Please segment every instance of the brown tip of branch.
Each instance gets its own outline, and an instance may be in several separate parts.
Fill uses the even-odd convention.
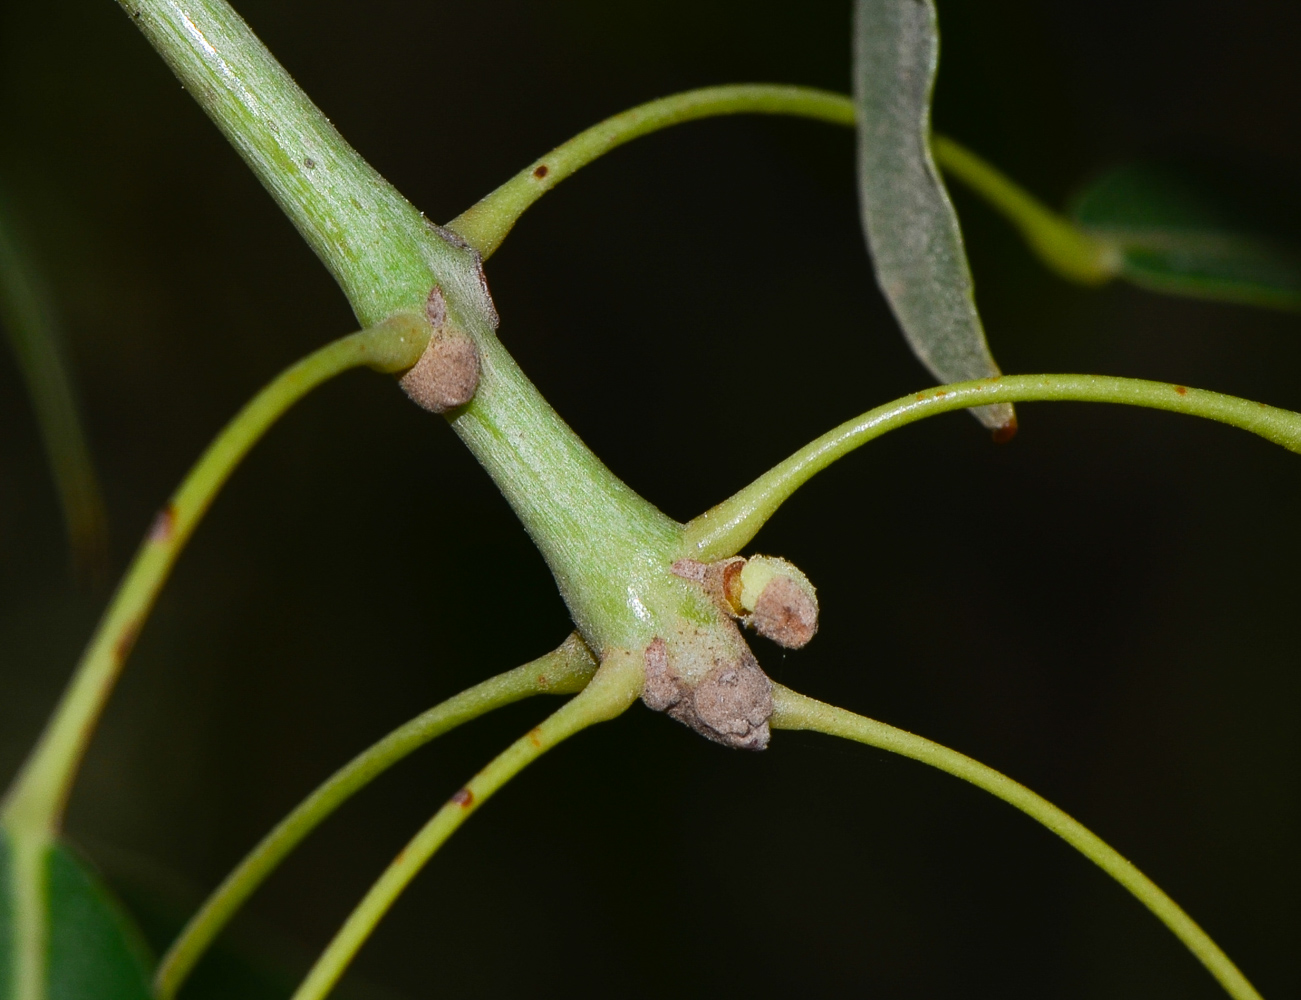
[[[1005,444],[1011,441],[1016,435],[1018,431],[1018,423],[1014,415],[1007,423],[995,428],[992,432],[992,439],[997,444]]]

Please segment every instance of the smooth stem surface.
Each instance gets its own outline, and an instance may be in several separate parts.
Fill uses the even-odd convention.
[[[532,761],[573,734],[596,723],[612,719],[627,709],[640,693],[642,681],[641,657],[616,653],[605,660],[587,688],[495,758],[452,797],[399,853],[339,930],[293,996],[292,1000],[320,1000],[332,990],[352,959],[403,890],[438,849],[483,802]]]
[[[236,466],[263,434],[294,403],[319,384],[351,368],[368,364],[389,372],[408,367],[418,358],[428,340],[428,326],[421,320],[399,316],[390,322],[334,341],[287,369],[255,396],[221,432],[190,471],[150,529],[104,615],[52,719],[5,800],[0,818],[12,830],[41,830],[51,837],[57,829],[79,761],[85,752],[97,720],[149,611],[185,543]]]
[[[598,123],[542,156],[447,225],[487,258],[497,249],[523,212],[543,195],[584,166],[626,142],[673,125],[714,116],[750,113],[779,114],[811,118],[848,126],[854,125],[854,107],[849,97],[813,88],[767,84],[743,84],[705,88],[684,92],[642,104]]]
[[[929,389],[877,407],[829,431],[757,479],[754,483],[687,524],[687,540],[694,558],[708,561],[733,555],[754,537],[763,524],[798,487],[841,457],[885,433],[930,416],[994,402],[1067,401],[1125,404],[1169,411],[1209,419],[1249,431],[1294,452],[1301,452],[1301,414],[1232,396],[1168,383],[1116,377],[1063,374],[1005,376]]]
[[[1122,263],[1121,248],[1085,232],[1068,219],[1052,210],[1017,185],[989,163],[951,139],[935,134],[932,138],[932,152],[937,163],[943,170],[967,185],[1016,226],[1028,244],[1046,265],[1067,279],[1088,285],[1103,284],[1118,274]]]
[[[771,723],[774,729],[811,730],[852,740],[917,760],[966,781],[1002,799],[1051,830],[1121,884],[1166,925],[1203,964],[1234,1000],[1262,1000],[1261,996],[1214,941],[1188,915],[1134,865],[1073,818],[1038,795],[999,772],[960,753],[900,729],[821,702],[774,683],[773,690],[775,711]]]
[[[547,192],[585,166],[624,143],[671,126],[715,116],[742,114],[774,114],[808,118],[849,127],[855,126],[855,108],[850,96],[813,88],[771,84],[740,84],[696,89],[650,101],[602,121],[540,157],[448,224],[486,259],[498,248],[523,213]],[[932,151],[938,166],[966,184],[1014,224],[1045,264],[1069,280],[1097,285],[1115,276],[1119,266],[1119,249],[1085,231],[1032,196],[989,163],[950,138],[935,133],[932,138]]]
[[[207,947],[245,901],[295,846],[345,801],[388,768],[434,738],[488,712],[536,694],[576,694],[590,681],[597,664],[576,633],[557,649],[547,655],[485,681],[436,706],[397,729],[339,769],[272,830],[227,877],[194,916],[160,962],[154,981],[155,996],[163,1000],[172,999]]]

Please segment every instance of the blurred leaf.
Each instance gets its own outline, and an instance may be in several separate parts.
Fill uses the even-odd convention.
[[[858,116],[858,170],[862,218],[879,283],[915,354],[939,381],[948,383],[998,375],[974,301],[973,285],[957,217],[933,161],[930,145],[930,107],[939,49],[936,12],[932,0],[857,0],[854,33],[854,95]],[[972,410],[985,425],[1005,434],[1016,428],[1012,406],[1001,404]]]
[[[291,996],[314,957],[245,915],[216,939],[182,987],[179,1000],[284,1000]],[[201,904],[205,895],[196,887],[151,859],[103,844],[95,844],[95,856],[101,860],[105,877],[130,911],[153,950],[161,956]],[[331,1000],[394,1000],[395,994],[368,984],[353,971],[330,993]]]
[[[1234,185],[1227,176],[1149,164],[1134,164],[1115,169],[1095,181],[1077,197],[1072,215],[1086,231],[1114,243],[1121,250],[1121,275],[1134,283],[1160,292],[1301,311],[1301,248],[1294,216],[1281,202],[1274,208],[1264,196],[1267,188],[1242,178]]]
[[[74,568],[79,577],[101,578],[106,570],[107,551],[106,520],[101,495],[77,409],[71,376],[61,349],[61,340],[55,314],[29,250],[20,243],[0,198],[0,325],[6,331],[32,398],[44,446],[50,462],[64,514]]]
[[[114,898],[87,866],[65,845],[56,845],[46,853],[47,947],[47,997],[51,1000],[149,1000],[149,959],[141,936]],[[7,833],[0,837],[0,873],[3,877],[0,926],[0,997],[13,996],[15,924],[13,917],[11,849]]]

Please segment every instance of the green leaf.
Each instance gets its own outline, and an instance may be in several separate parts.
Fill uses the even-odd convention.
[[[942,383],[965,381],[998,375],[974,301],[973,285],[957,217],[932,158],[930,143],[930,108],[939,50],[937,18],[933,0],[857,0],[855,7],[854,96],[858,119],[858,164],[860,201],[863,223],[879,283],[914,353]],[[972,409],[984,425],[1007,434],[1015,428],[1015,415],[1007,403]]]
[[[150,1000],[150,962],[142,938],[124,911],[88,866],[66,845],[59,844],[47,849],[44,859],[46,917],[46,997],[50,1000]],[[9,1000],[17,997],[15,944],[18,938],[13,885],[13,850],[8,834],[0,835],[0,948],[0,999]]]
[[[1285,199],[1270,199],[1268,186],[1246,178],[1233,183],[1222,174],[1151,164],[1132,164],[1106,173],[1077,196],[1072,215],[1085,231],[1115,244],[1121,252],[1120,274],[1137,285],[1165,293],[1301,311],[1301,248],[1294,237],[1301,230]]]
[[[30,252],[17,237],[0,198],[0,325],[7,334],[29,391],[62,506],[75,570],[80,576],[99,577],[105,573],[107,559],[106,519],[101,495],[78,412],[72,380],[63,352],[56,316]]]

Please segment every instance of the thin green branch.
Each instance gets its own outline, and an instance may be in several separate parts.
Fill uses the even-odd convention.
[[[1047,207],[990,164],[952,139],[937,134],[932,136],[932,153],[941,168],[967,185],[1010,221],[1021,233],[1029,246],[1049,268],[1068,280],[1087,285],[1103,284],[1119,274],[1122,263],[1122,251],[1115,243],[1086,232],[1065,217]]]
[[[329,993],[371,933],[400,894],[443,843],[490,796],[535,759],[573,734],[598,722],[613,719],[627,709],[640,693],[643,675],[640,656],[614,654],[607,658],[584,690],[498,756],[461,788],[428,822],[399,853],[342,926],[294,994],[292,1000],[320,1000]]]
[[[160,962],[153,985],[158,1000],[171,1000],[208,946],[241,906],[297,844],[353,794],[417,748],[464,723],[503,706],[539,693],[573,694],[582,690],[592,678],[597,664],[576,632],[552,653],[480,683],[434,707],[389,734],[334,773],[285,818],[233,870],[189,922]]]
[[[1105,376],[1051,374],[1006,376],[933,388],[884,404],[829,431],[758,478],[755,482],[690,522],[686,531],[688,550],[696,558],[708,561],[729,556],[740,550],[798,487],[841,457],[885,433],[929,416],[993,402],[1068,401],[1125,404],[1169,411],[1209,419],[1249,431],[1294,452],[1301,452],[1301,414],[1232,396],[1169,383]]]
[[[62,508],[75,576],[98,581],[107,570],[107,521],[99,485],[78,412],[71,373],[61,348],[61,339],[54,309],[38,272],[18,240],[4,212],[0,211],[0,322],[8,336],[28,388]]]
[[[146,617],[181,550],[217,494],[238,463],[280,415],[314,387],[348,369],[366,365],[390,372],[410,367],[422,352],[430,334],[425,320],[400,315],[376,327],[335,340],[284,371],[253,398],[221,432],[196,463],[154,523],[108,607],[52,719],[4,801],[0,819],[11,830],[39,830],[52,837],[56,831],[79,762],[89,742],[95,724]]]
[[[650,101],[604,120],[540,157],[447,225],[487,258],[497,249],[524,212],[542,196],[578,170],[626,142],[678,124],[718,116],[740,114],[774,114],[803,117],[849,127],[855,126],[855,108],[850,96],[813,88],[772,84],[740,84],[697,89]],[[932,138],[932,152],[939,166],[974,190],[1014,224],[1045,264],[1067,279],[1091,285],[1104,282],[1118,274],[1119,250],[1111,244],[1086,232],[1062,215],[1053,211],[983,159],[950,138],[935,133]]]
[[[908,757],[951,774],[1002,799],[1051,830],[1126,888],[1179,938],[1235,1000],[1262,1000],[1259,993],[1211,938],[1187,914],[1135,866],[1080,823],[1042,797],[995,770],[949,748],[894,727],[821,702],[774,683],[773,692],[775,710],[771,722],[774,729],[809,730],[842,737]]]
[[[592,126],[537,160],[450,222],[447,227],[460,235],[487,259],[499,246],[523,212],[547,192],[581,168],[628,141],[677,124],[714,116],[750,113],[780,114],[811,118],[853,127],[854,113],[852,101],[844,95],[806,87],[765,84],[741,84],[691,90],[642,104]]]

